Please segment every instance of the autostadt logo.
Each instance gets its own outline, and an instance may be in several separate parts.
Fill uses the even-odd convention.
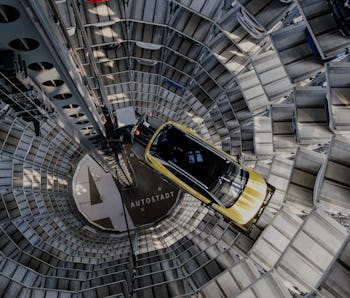
[[[144,198],[137,200],[131,202],[130,205],[131,208],[141,207],[155,203],[173,198],[174,198],[174,191],[169,191],[171,192],[167,192],[160,194],[153,195],[149,197]]]

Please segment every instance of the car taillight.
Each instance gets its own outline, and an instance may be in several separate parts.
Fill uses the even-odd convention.
[[[100,3],[107,2],[110,0],[85,0],[85,2],[92,3]]]
[[[257,31],[261,33],[265,33],[267,31],[265,29],[257,28],[256,29]]]

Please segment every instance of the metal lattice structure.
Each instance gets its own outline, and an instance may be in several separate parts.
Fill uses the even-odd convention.
[[[299,297],[305,295],[316,297],[350,297],[349,221],[350,213],[349,64],[347,55],[350,39],[339,31],[326,0],[281,1],[273,0],[206,1],[202,0],[119,0],[94,1],[72,0],[0,0],[0,297],[260,297]],[[158,121],[173,120],[192,128],[206,139],[255,168],[276,190],[263,214],[248,236],[185,193],[181,202],[169,216],[151,227],[120,234],[107,233],[90,226],[74,206],[71,180],[78,163],[85,154],[89,154],[107,171],[116,172],[116,168],[128,168],[100,144],[109,140],[109,127],[116,128],[115,109],[132,106],[139,114],[151,111]],[[125,173],[126,181],[133,180]]]

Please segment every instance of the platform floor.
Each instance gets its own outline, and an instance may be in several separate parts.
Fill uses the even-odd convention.
[[[125,145],[125,151],[128,155],[131,164],[135,172],[136,186],[135,188],[129,190],[121,191],[122,196],[126,207],[133,221],[135,226],[150,224],[159,220],[168,214],[176,204],[180,192],[179,188],[165,181],[157,172],[146,165],[143,156],[143,147],[136,143],[133,145]]]
[[[111,174],[105,172],[101,166],[88,155],[87,155],[80,161],[73,178],[73,195],[77,206],[79,210],[89,222],[98,226],[102,226],[104,228],[118,231],[122,231],[126,230],[126,226],[120,192],[119,191]],[[128,219],[129,228],[133,228],[134,226],[133,222],[128,213],[126,215]]]
[[[176,205],[179,199],[180,193],[179,188],[167,182],[155,171],[145,164],[143,158],[143,147],[138,144],[132,145],[128,144],[124,146],[125,153],[128,157],[135,173],[136,186],[126,190],[118,189],[118,188],[111,174],[105,172],[88,154],[81,160],[73,177],[73,195],[77,206],[79,210],[90,223],[100,228],[121,232],[127,230],[122,203],[124,203],[128,225],[130,229],[146,225],[150,225],[167,216]]]

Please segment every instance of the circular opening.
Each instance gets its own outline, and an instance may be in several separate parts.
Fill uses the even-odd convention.
[[[70,117],[75,118],[79,118],[84,116],[84,113],[78,113],[70,115]]]
[[[42,83],[42,85],[49,87],[56,87],[60,86],[64,84],[64,81],[60,80],[49,80]]]
[[[53,98],[59,100],[63,100],[68,99],[72,97],[72,94],[68,93],[60,93],[62,94],[57,94],[53,96]]]
[[[87,120],[82,120],[75,123],[77,125],[83,125],[89,123],[89,121]]]
[[[0,23],[9,23],[14,21],[18,19],[20,15],[19,11],[15,8],[11,6],[5,5],[0,5]]]
[[[9,41],[9,46],[14,49],[20,51],[30,51],[35,49],[39,46],[39,42],[37,40],[30,38],[17,38],[19,39],[15,39],[10,42]]]
[[[79,105],[77,104],[68,104],[70,105],[66,105],[61,108],[65,109],[74,109],[79,107]]]
[[[52,64],[48,62],[35,62],[37,63],[33,63],[29,65],[28,64],[28,68],[33,71],[45,71],[49,70],[53,68],[53,64]]]

